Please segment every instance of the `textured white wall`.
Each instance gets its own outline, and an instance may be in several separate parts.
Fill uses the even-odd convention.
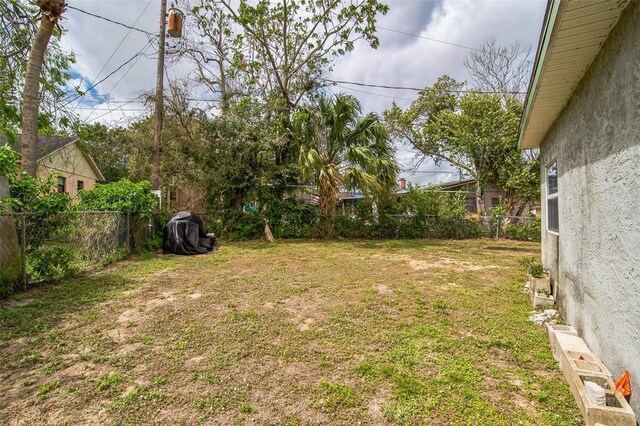
[[[543,263],[550,269],[560,307],[568,323],[576,328],[592,350],[599,356],[616,377],[624,369],[629,369],[632,379],[632,408],[640,416],[640,2],[634,1],[625,11],[571,99],[545,139],[541,151],[543,170],[542,198],[543,216],[546,217],[546,166],[557,158],[559,178],[559,236],[543,230]]]

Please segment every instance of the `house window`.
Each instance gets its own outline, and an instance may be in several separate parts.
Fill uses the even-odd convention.
[[[547,229],[550,231],[559,232],[558,207],[558,183],[557,162],[555,161],[547,168]]]
[[[470,213],[477,213],[477,207],[476,198],[474,197],[467,197],[465,201],[467,211]]]
[[[494,198],[491,198],[491,207],[498,207],[500,204],[500,198],[496,197],[492,197]]]
[[[80,180],[78,180],[77,183],[77,190],[79,191],[84,189],[84,181]]]
[[[66,178],[61,176],[59,176],[58,179],[57,192],[60,193],[65,193],[66,185]]]

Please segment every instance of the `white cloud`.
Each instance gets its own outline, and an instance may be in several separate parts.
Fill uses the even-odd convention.
[[[424,1],[420,0],[390,0],[390,13],[379,18],[379,32],[380,46],[376,51],[363,42],[357,43],[355,51],[337,61],[331,74],[333,79],[384,85],[422,87],[430,85],[443,73],[458,79],[470,80],[462,63],[469,50],[458,47],[398,33],[389,30],[404,32],[457,44],[478,48],[487,40],[494,39],[503,44],[518,43],[535,51],[546,4],[545,0],[462,1],[455,0]],[[110,60],[108,59],[129,30],[122,27],[81,13],[72,9],[67,12],[63,26],[69,30],[63,37],[63,45],[77,54],[76,72],[94,82],[103,66],[102,79],[142,49],[148,43],[148,36],[132,30]],[[141,93],[154,91],[155,85],[157,46],[148,46],[146,51],[151,57],[141,56],[132,68],[129,64],[98,86],[100,95],[110,93],[111,102],[99,105],[90,118],[105,122],[119,122],[143,114],[145,106],[138,101],[123,106],[124,102],[137,98]],[[159,2],[144,0],[118,0],[107,2],[99,0],[73,0],[72,6],[131,25],[140,17],[135,26],[154,34],[158,32]],[[353,94],[361,100],[365,111],[381,112],[390,107],[394,101],[404,108],[417,96],[416,92],[342,85],[331,89],[335,92],[342,91]],[[449,180],[454,175],[431,173],[437,171],[449,171],[450,168],[437,168],[432,161],[425,161],[420,168],[420,173],[402,175],[412,182],[421,183]],[[398,147],[398,157],[404,167],[408,167],[416,153],[406,147]],[[168,71],[172,77],[188,75],[190,68],[183,63],[169,65]],[[91,113],[91,109],[77,109],[81,117],[87,117]],[[96,102],[84,102],[79,108],[96,107]],[[121,107],[112,113],[108,110]]]

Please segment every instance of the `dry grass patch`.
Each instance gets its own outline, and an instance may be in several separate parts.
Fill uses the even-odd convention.
[[[412,241],[295,242],[227,244],[211,255],[188,257],[150,255],[123,262],[106,271],[24,294],[0,307],[0,379],[5,392],[0,392],[0,424],[62,423],[89,424],[242,424],[296,425],[315,424],[523,424],[540,425],[580,424],[579,412],[552,358],[543,332],[527,320],[528,299],[520,292],[525,275],[518,270],[518,259],[538,254],[538,244],[509,242],[416,240]]]

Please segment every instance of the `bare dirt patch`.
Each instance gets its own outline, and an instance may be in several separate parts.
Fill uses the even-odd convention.
[[[0,346],[0,374],[5,392],[0,392],[0,424],[144,424],[151,419],[160,424],[466,424],[550,424],[544,414],[552,409],[558,423],[579,424],[570,392],[559,384],[560,373],[546,361],[545,336],[533,325],[522,320],[528,313],[528,301],[515,283],[523,278],[514,255],[483,249],[487,242],[319,242],[246,243],[226,246],[212,255],[195,258],[160,256],[125,262],[89,279],[85,298],[73,298],[54,287],[27,298],[39,303],[47,297],[59,304],[56,311],[29,311],[29,315],[19,316],[29,305],[7,307],[12,313],[0,326],[7,338]],[[101,300],[93,295],[107,284],[116,285],[123,279],[130,281],[126,288]],[[69,300],[87,300],[74,310],[66,308]],[[536,251],[535,244],[513,243],[515,247]]]

